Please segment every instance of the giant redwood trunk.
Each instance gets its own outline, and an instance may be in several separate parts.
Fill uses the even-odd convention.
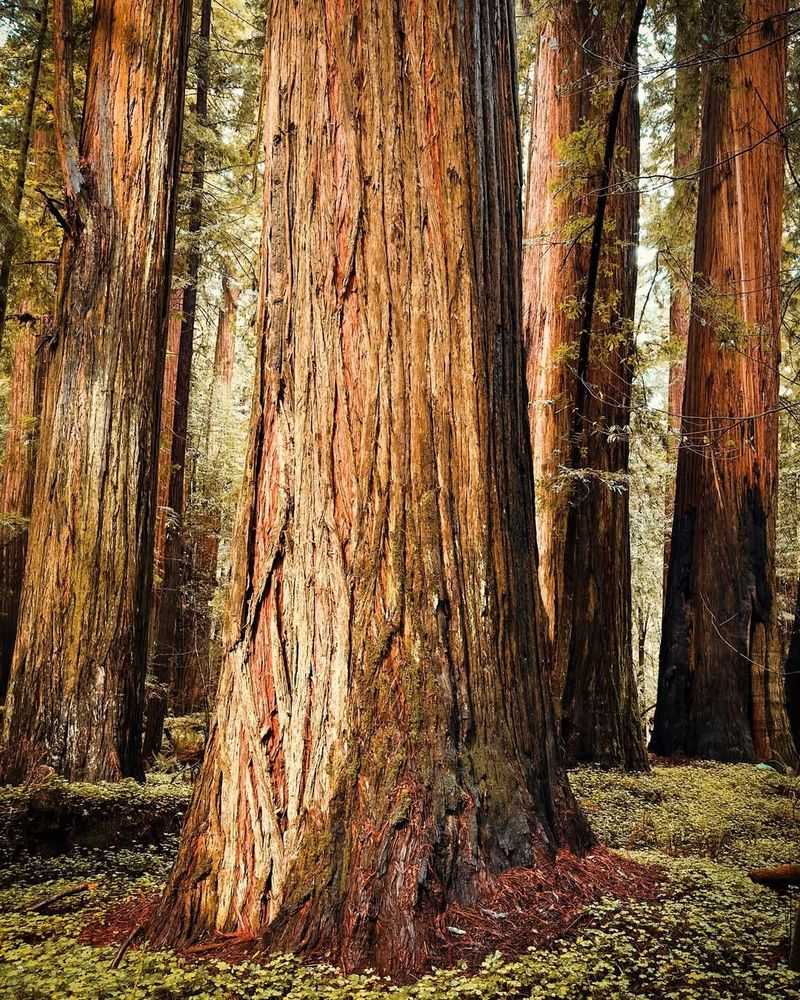
[[[9,425],[4,442],[3,457],[0,467],[0,701],[5,697],[16,633],[27,542],[28,522],[31,511],[38,426],[41,404],[43,367],[37,337],[39,323],[21,326],[14,346],[9,403]]]
[[[268,35],[264,257],[258,327],[261,337],[246,481],[238,528],[230,632],[207,750],[176,863],[151,931],[156,941],[176,943],[223,932],[265,936],[269,947],[325,956],[350,969],[365,964],[408,974],[424,966],[435,935],[434,922],[450,902],[476,900],[495,872],[536,863],[540,853],[585,843],[588,835],[561,768],[538,631],[533,499],[517,274],[521,243],[513,4],[504,0],[401,0],[342,11],[338,3],[273,3]]]
[[[188,15],[185,0],[141,0],[137,3],[96,0],[82,131],[76,152],[63,93],[56,95],[59,146],[67,190],[67,232],[60,256],[42,432],[36,472],[25,581],[3,733],[6,778],[19,780],[33,764],[44,763],[70,779],[98,780],[141,774],[141,728],[146,656],[146,627],[151,573],[154,475],[170,271]],[[70,33],[67,7],[62,0],[54,6],[54,27],[62,45]]]
[[[673,101],[673,172],[676,179],[670,212],[670,229],[675,244],[666,248],[671,281],[670,308],[670,357],[667,402],[668,417],[667,452],[671,472],[665,488],[664,584],[666,589],[675,488],[674,472],[680,435],[691,302],[692,265],[691,254],[696,217],[697,187],[696,171],[700,132],[699,124],[700,70],[696,56],[697,46],[700,33],[698,0],[684,0],[675,7],[675,87]]]
[[[708,32],[725,54],[707,73],[703,104],[701,166],[694,268],[695,274],[670,560],[665,605],[653,750],[663,754],[683,753],[725,760],[792,759],[795,754],[785,711],[782,670],[776,632],[777,608],[774,563],[777,468],[777,432],[783,158],[782,139],[776,127],[785,117],[786,4],[780,0],[747,0],[710,6]],[[753,25],[743,33],[741,23]]]
[[[593,219],[597,206],[602,151],[608,130],[614,78],[630,37],[635,5],[630,1],[598,5],[581,0],[563,0],[550,6],[543,22],[537,62],[526,214],[526,251],[523,271],[530,423],[538,497],[539,577],[546,616],[553,688],[569,758],[631,768],[647,767],[631,646],[631,581],[627,473],[633,343],[632,321],[635,304],[639,120],[635,81],[628,81],[619,119],[603,239],[601,278],[597,291],[587,382],[589,388],[581,425],[581,454],[576,468],[572,458],[577,387],[576,369]],[[573,547],[566,546],[569,514],[575,518]]]

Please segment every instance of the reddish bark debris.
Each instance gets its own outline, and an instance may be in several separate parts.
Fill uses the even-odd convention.
[[[588,906],[603,897],[642,901],[657,899],[663,890],[660,869],[640,864],[600,846],[582,857],[561,850],[554,861],[542,859],[536,868],[516,868],[500,874],[488,885],[479,903],[472,906],[452,905],[435,919],[437,946],[430,956],[430,965],[443,969],[462,962],[475,969],[488,954],[498,951],[508,959],[522,954],[531,947],[547,947],[571,932],[582,919]],[[137,896],[120,904],[87,925],[78,939],[83,943],[104,947],[124,942],[135,928],[148,922],[159,900],[158,894]],[[268,957],[260,939],[234,935],[218,935],[213,938],[178,950],[179,956],[191,960],[223,960],[231,963]]]
[[[128,938],[135,927],[140,926],[149,921],[159,897],[157,894],[141,894],[128,899],[88,922],[79,936],[80,943],[93,945],[101,947],[120,944]]]

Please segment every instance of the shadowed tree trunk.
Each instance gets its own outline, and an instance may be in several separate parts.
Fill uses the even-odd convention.
[[[0,701],[5,697],[18,620],[20,594],[23,576],[33,489],[38,422],[41,406],[43,371],[41,352],[37,351],[38,324],[34,321],[20,329],[14,348],[8,413],[9,425],[4,443],[3,460],[0,470]]]
[[[550,6],[542,31],[537,62],[526,218],[526,249],[523,273],[531,435],[539,500],[538,511],[539,576],[547,622],[553,688],[569,758],[637,769],[647,767],[631,646],[631,603],[627,432],[630,416],[638,213],[639,118],[635,79],[627,80],[620,114],[603,238],[602,275],[596,293],[580,456],[576,467],[571,458],[577,387],[576,362],[582,326],[580,304],[585,294],[593,218],[596,211],[602,153],[610,122],[610,93],[632,31],[635,3],[596,4],[563,0]],[[568,517],[575,517],[574,554],[566,546]]]
[[[532,485],[518,278],[521,245],[513,3],[508,0],[399,0],[343,16],[338,3],[272,4],[264,128],[266,151],[264,250],[258,327],[260,339],[247,477],[237,534],[230,628],[214,720],[175,868],[151,928],[153,940],[176,943],[223,932],[266,936],[268,947],[325,956],[349,969],[367,964],[408,974],[427,964],[437,916],[453,901],[475,901],[495,872],[538,863],[538,851],[585,844],[589,836],[560,766],[549,687],[539,648]]]
[[[11,220],[13,224],[18,223],[25,187],[28,164],[28,158],[32,137],[42,58],[47,34],[47,0],[44,0],[38,13],[39,26],[32,59],[29,89],[20,134],[17,164],[11,201]],[[17,240],[17,233],[11,226],[4,242],[0,264],[0,347],[2,347],[8,301],[8,293],[12,262]]]
[[[171,479],[172,451],[172,437],[182,324],[183,288],[173,288],[170,298],[166,353],[162,386],[158,453],[153,566],[153,579],[150,622],[150,642],[152,647],[160,618],[159,612],[163,589],[165,566],[166,539],[171,510],[169,506],[169,490]],[[150,676],[147,683],[143,743],[144,762],[152,761],[161,748],[164,721],[167,709],[168,685]]]
[[[692,305],[672,539],[660,657],[658,698],[652,746],[660,754],[682,753],[725,760],[795,759],[787,718],[777,634],[774,557],[777,468],[777,430],[783,158],[782,138],[775,126],[785,118],[786,3],[771,0],[709,5],[706,31],[726,56],[709,67],[704,87],[701,162],[694,269],[696,276]]]
[[[182,613],[182,589],[187,580],[189,555],[183,526],[186,496],[185,470],[198,286],[202,255],[199,237],[202,227],[206,144],[201,130],[194,143],[189,218],[189,241],[186,282],[183,294],[182,318],[171,434],[170,476],[167,501],[169,510],[165,537],[163,578],[161,588],[152,668],[164,700],[161,706],[153,705],[148,727],[153,745],[159,746],[169,696],[179,699],[178,686],[182,681],[180,666],[187,654],[186,641],[181,625]],[[211,28],[211,0],[201,0],[196,62],[196,123],[199,130],[206,128],[208,108],[209,48]]]
[[[189,5],[182,1],[123,3],[99,0],[95,4],[82,133],[78,145],[69,118],[70,10],[63,0],[54,5],[57,137],[66,186],[68,231],[61,250],[26,567],[4,729],[5,776],[19,780],[31,767],[44,762],[69,779],[99,780],[142,775],[141,732],[146,658],[146,627],[152,571],[153,517],[160,395],[163,371]]]
[[[670,322],[671,356],[667,399],[668,419],[667,454],[671,472],[665,490],[664,591],[666,587],[675,487],[674,470],[677,459],[685,376],[685,365],[691,307],[692,260],[691,249],[696,219],[697,181],[693,174],[697,166],[700,130],[699,125],[700,70],[696,57],[699,36],[699,0],[680,0],[675,7],[675,34],[674,57],[676,65],[673,104],[674,135],[673,170],[676,179],[670,213],[671,233],[677,245],[670,248],[671,293],[670,298]]]
[[[788,651],[785,664],[785,688],[787,712],[793,740],[796,748],[800,746],[800,582],[797,588],[793,627]]]

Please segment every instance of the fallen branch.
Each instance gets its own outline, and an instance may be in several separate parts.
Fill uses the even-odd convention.
[[[774,867],[754,869],[748,872],[749,877],[755,882],[775,888],[784,888],[792,886],[800,886],[800,864],[785,864]]]
[[[134,942],[143,934],[146,924],[141,923],[136,926],[120,945],[110,965],[111,970],[117,969],[125,955]]]
[[[770,887],[778,891],[794,886],[800,886],[800,864],[785,864],[769,868],[752,869],[748,874],[753,881]],[[795,920],[788,962],[789,968],[796,972],[800,972],[800,908],[798,908]]]
[[[67,888],[56,893],[32,905],[28,909],[29,912],[41,912],[53,904],[71,896],[78,895],[94,888],[94,883],[85,882]]]

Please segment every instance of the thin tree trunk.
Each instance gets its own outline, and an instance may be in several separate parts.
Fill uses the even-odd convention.
[[[152,668],[165,700],[164,706],[154,706],[154,724],[157,717],[165,718],[168,697],[179,698],[178,692],[183,680],[182,664],[187,654],[181,623],[182,613],[182,592],[188,577],[188,555],[183,525],[186,496],[186,479],[185,472],[195,324],[196,320],[198,284],[202,258],[199,236],[202,226],[206,145],[201,131],[194,145],[188,232],[187,278],[183,293],[183,305],[171,437],[171,455],[168,497],[169,515],[165,537],[163,581],[160,592],[155,651]],[[209,49],[211,26],[211,0],[201,0],[200,21],[196,61],[196,119],[198,130],[206,127],[208,111]],[[153,731],[150,739],[160,747],[162,733]]]
[[[42,762],[70,779],[97,780],[142,775],[141,734],[146,658],[146,627],[152,572],[153,518],[160,398],[164,360],[189,7],[184,0],[125,2],[96,0],[79,158],[74,161],[62,134],[59,140],[68,198],[68,232],[61,251],[25,576],[3,735],[5,777],[14,781]]]
[[[533,117],[535,137],[528,182],[527,245],[523,272],[531,436],[540,501],[538,511],[539,577],[547,620],[553,688],[569,758],[631,768],[647,767],[632,653],[627,429],[630,418],[638,205],[639,119],[634,66],[618,70],[637,24],[634,2],[595,6],[583,1],[565,0],[551,6],[540,39]],[[589,317],[588,391],[580,404],[576,363],[582,344],[591,257],[590,231],[600,217],[604,183],[610,186],[602,229],[602,274],[592,296],[594,321]],[[624,85],[617,119],[612,118],[611,101],[597,100],[603,88],[613,92]],[[610,146],[613,166],[605,183],[595,150]],[[573,142],[572,166],[563,149]]]
[[[17,335],[12,363],[9,408],[9,425],[4,444],[3,461],[0,467],[0,700],[5,698],[16,633],[27,543],[28,525],[31,511],[39,417],[41,408],[43,374],[42,353],[37,348],[38,321],[22,328]]]
[[[186,634],[188,641],[184,652],[182,678],[175,692],[175,712],[179,714],[212,709],[222,644],[212,636],[213,622],[210,604],[216,590],[219,546],[222,523],[218,501],[223,483],[217,480],[216,489],[194,516],[194,522],[189,540],[192,592],[186,611]],[[239,292],[225,272],[222,281],[222,302],[219,312],[212,380],[204,444],[204,464],[209,476],[214,477],[224,466],[224,453],[231,409],[231,394],[235,349],[235,329]]]
[[[164,582],[167,531],[171,510],[169,506],[169,489],[172,476],[172,439],[182,322],[183,288],[172,288],[170,299],[166,353],[162,388],[158,453],[153,568],[153,581],[151,603],[149,648],[154,648]],[[169,691],[168,684],[150,677],[146,689],[143,752],[145,763],[152,761],[161,749]]]
[[[784,0],[749,0],[708,6],[708,33],[724,55],[707,73],[703,102],[701,167],[694,266],[695,275],[670,560],[660,658],[658,699],[652,745],[656,752],[732,760],[781,759],[789,763],[796,758],[784,704],[783,674],[778,651],[774,555],[777,472],[777,432],[783,165],[782,138],[776,126],[785,119],[786,7]]]
[[[218,931],[266,936],[268,946],[407,974],[426,965],[437,917],[450,902],[475,900],[497,871],[536,864],[539,851],[587,843],[587,832],[560,765],[550,692],[541,657],[535,575],[534,511],[520,320],[520,188],[513,3],[508,0],[401,0],[343,18],[337,3],[272,4],[265,121],[266,175],[257,377],[244,498],[237,532],[231,623],[209,743],[174,870],[150,932],[157,942],[196,940]]]
[[[43,0],[38,16],[39,22],[39,29],[34,49],[30,82],[20,137],[17,164],[11,203],[11,218],[13,223],[18,223],[25,187],[29,152],[33,130],[36,103],[38,94],[41,65],[47,32],[47,0]],[[17,241],[17,233],[11,228],[3,245],[0,266],[0,347],[2,347],[8,301],[8,293],[12,262]]]
[[[671,209],[671,228],[678,245],[671,248],[670,345],[671,356],[667,400],[668,417],[667,456],[671,472],[665,489],[664,594],[666,589],[675,488],[674,471],[677,459],[685,376],[685,367],[691,309],[692,251],[683,252],[683,246],[691,244],[696,222],[697,182],[692,175],[696,169],[699,143],[700,70],[696,60],[697,45],[700,37],[699,0],[682,0],[676,7],[674,58],[676,65],[673,105],[674,135],[673,170],[676,179]]]

